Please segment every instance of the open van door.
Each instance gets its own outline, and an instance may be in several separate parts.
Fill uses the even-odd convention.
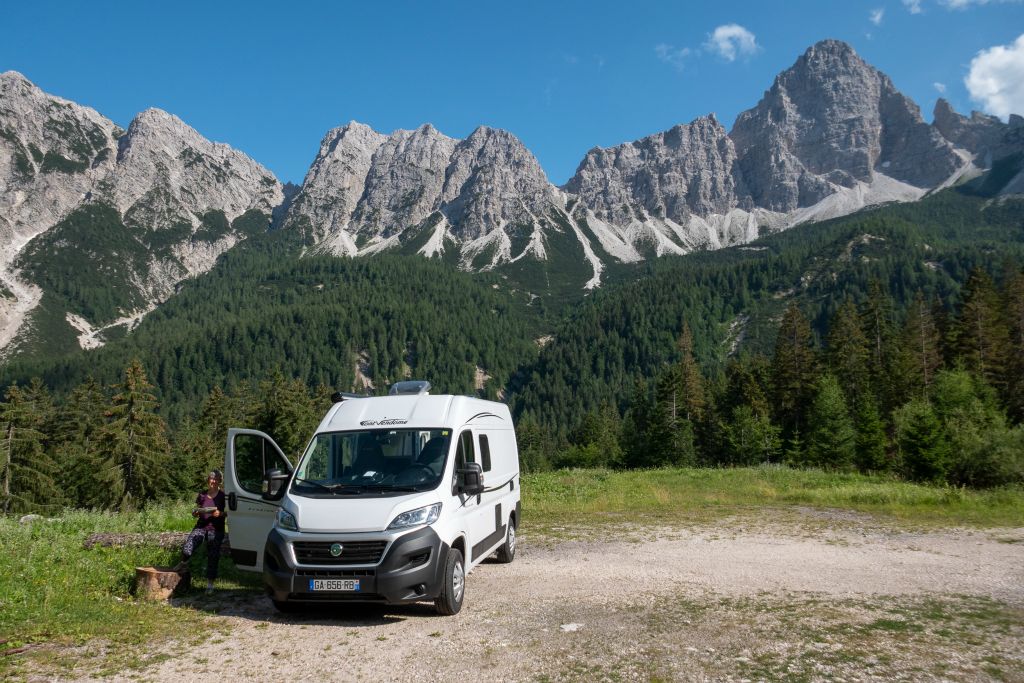
[[[231,428],[228,432],[225,461],[224,484],[228,507],[227,521],[232,558],[238,568],[246,571],[261,572],[264,547],[280,506],[279,500],[269,500],[263,497],[264,476],[267,472],[275,469],[290,475],[294,468],[270,436],[255,430]]]

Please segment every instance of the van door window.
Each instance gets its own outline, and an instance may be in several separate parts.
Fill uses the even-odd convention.
[[[482,471],[487,472],[491,470],[491,458],[489,446],[488,437],[481,434],[479,437]]]
[[[278,469],[286,473],[291,471],[289,464],[281,457],[273,446],[260,436],[249,434],[236,434],[234,438],[235,466],[235,476],[241,488],[248,492],[256,494],[261,494],[264,475],[267,470]]]

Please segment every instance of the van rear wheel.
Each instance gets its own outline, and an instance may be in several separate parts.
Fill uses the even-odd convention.
[[[517,541],[515,520],[514,517],[510,517],[508,522],[505,542],[498,550],[496,554],[496,559],[501,563],[510,563],[514,560],[516,549]]]
[[[451,548],[447,555],[441,592],[434,602],[436,611],[441,615],[450,616],[459,612],[463,602],[465,590],[465,572],[463,554],[456,548]]]

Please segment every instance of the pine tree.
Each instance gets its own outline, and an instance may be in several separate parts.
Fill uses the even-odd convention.
[[[740,466],[757,464],[777,461],[781,446],[779,429],[771,423],[767,415],[756,411],[750,405],[740,405],[734,409],[728,422],[722,426],[725,443],[725,464]]]
[[[894,406],[896,401],[892,378],[895,320],[895,314],[892,299],[878,280],[872,280],[868,287],[868,296],[863,308],[862,323],[869,350],[868,368],[870,381],[882,411],[886,413]]]
[[[867,339],[862,330],[857,308],[850,299],[846,299],[831,321],[827,338],[827,348],[826,357],[830,371],[839,381],[849,401],[855,401],[868,391],[869,376],[868,363],[870,352]]]
[[[933,314],[933,306],[929,304],[919,289],[908,311],[908,315],[901,335],[895,372],[896,396],[898,401],[905,401],[915,396],[919,397],[926,394],[942,364],[941,341],[939,329]]]
[[[257,429],[270,435],[288,458],[295,463],[321,416],[317,412],[305,385],[299,379],[288,379],[279,371],[274,371],[270,379],[260,383],[260,392],[263,397],[256,416]]]
[[[906,474],[912,479],[919,481],[941,481],[945,479],[948,466],[948,448],[941,424],[930,402],[926,399],[913,399],[897,410],[894,416],[897,436],[896,441]]]
[[[880,416],[874,397],[870,393],[861,397],[855,408],[856,453],[855,462],[858,469],[863,472],[880,472],[890,469],[890,463],[887,453],[887,438],[884,424]]]
[[[1005,401],[1011,421],[1018,424],[1024,422],[1024,272],[1016,271],[1009,276],[1005,285],[1003,298],[1010,336],[1005,377]]]
[[[103,488],[97,477],[102,459],[99,452],[98,437],[105,423],[105,406],[108,400],[101,386],[91,376],[73,390],[59,411],[58,428],[55,435],[56,449],[61,470],[61,483],[71,503],[80,507],[102,506]]]
[[[836,378],[830,374],[826,374],[819,381],[815,398],[812,405],[808,422],[808,433],[806,453],[806,462],[813,466],[834,469],[848,469],[853,463],[856,445],[856,436],[843,393]]]
[[[683,417],[693,423],[699,422],[702,418],[706,405],[704,378],[693,356],[693,338],[689,325],[684,323],[683,330],[677,342],[677,347],[680,354],[680,359],[678,365],[678,387],[681,393],[684,413]]]
[[[812,335],[809,323],[795,303],[789,305],[784,314],[779,330],[771,367],[772,389],[776,421],[783,430],[784,437],[788,440],[805,425],[807,411],[814,392],[814,382],[816,375],[816,361]]]
[[[161,495],[178,493],[171,490],[174,480],[165,423],[156,413],[157,402],[140,361],[136,359],[126,368],[123,383],[118,386],[107,413],[109,420],[99,433],[99,449],[102,459],[100,486],[104,487],[102,498],[105,508],[134,509]]]
[[[1010,344],[1009,328],[1001,312],[1002,303],[991,279],[983,270],[975,269],[971,274],[964,288],[963,301],[959,316],[952,327],[953,343],[956,356],[968,370],[982,377],[993,386],[1001,389],[1005,388],[1005,371]]]
[[[5,393],[5,401],[0,407],[0,424],[3,430],[0,442],[2,473],[0,480],[0,491],[4,513],[19,512],[39,512],[58,508],[65,502],[56,481],[57,475],[57,466],[43,447],[47,436],[42,432],[46,417],[29,391],[12,384]]]

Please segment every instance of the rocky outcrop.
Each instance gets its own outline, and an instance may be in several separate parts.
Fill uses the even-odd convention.
[[[124,131],[92,109],[46,94],[17,72],[10,71],[0,74],[0,249],[7,254],[2,263],[9,263],[14,253],[30,239],[54,224],[87,197],[109,173],[115,162],[118,138]]]
[[[397,243],[398,237],[441,225],[448,238],[462,246],[510,225],[534,226],[557,202],[556,194],[533,155],[509,132],[480,126],[462,142],[446,136],[428,123],[414,131],[399,130],[386,137],[361,124],[351,123],[338,133],[327,137],[284,224],[302,230],[333,253],[360,254],[360,244],[372,251],[384,245]]]
[[[624,226],[635,220],[645,221],[649,218],[666,218],[684,225],[694,215],[724,214],[741,204],[749,204],[749,197],[743,184],[736,176],[736,153],[733,143],[713,114],[639,140],[607,149],[595,148],[589,151],[565,189],[576,196],[602,220]]]
[[[897,91],[889,78],[863,61],[848,44],[829,39],[813,46],[789,69],[781,73],[756,107],[740,114],[730,134],[736,148],[737,165],[755,206],[783,213],[815,204],[844,187],[853,188],[857,182],[870,183],[877,172],[918,188],[932,188],[948,180],[964,163],[948,141],[923,120],[915,103]]]
[[[455,147],[445,172],[445,184],[439,208],[453,227],[450,233],[463,240],[478,239],[495,228],[513,225],[533,226],[556,203],[554,190],[536,159],[516,137],[506,131],[481,126]]]
[[[47,94],[16,72],[0,73],[0,280],[9,295],[0,297],[0,348],[8,345],[41,295],[37,287],[19,277],[18,268],[25,266],[38,273],[45,271],[45,263],[21,263],[26,245],[85,207],[102,204],[113,208],[119,220],[103,229],[124,229],[124,234],[112,239],[136,241],[149,255],[148,264],[125,264],[123,277],[140,296],[127,297],[135,307],[142,300],[149,307],[171,295],[178,281],[209,269],[218,256],[252,231],[262,215],[265,230],[275,207],[283,202],[282,186],[271,173],[245,155],[223,144],[210,142],[177,118],[154,108],[137,115],[126,131],[91,109]],[[82,259],[102,248],[91,244],[65,245],[59,239],[54,245],[33,249],[33,258],[46,260],[46,248],[78,249]],[[233,223],[245,215],[244,227]],[[111,243],[111,234],[106,233],[103,244]]]
[[[1008,123],[1003,123],[999,118],[976,111],[972,112],[969,118],[954,111],[950,104],[944,99],[940,98],[935,104],[933,125],[945,138],[955,145],[970,152],[973,156],[974,163],[981,168],[990,168],[994,161],[1012,154],[1024,152],[1024,119],[1018,115],[1010,115]]]

